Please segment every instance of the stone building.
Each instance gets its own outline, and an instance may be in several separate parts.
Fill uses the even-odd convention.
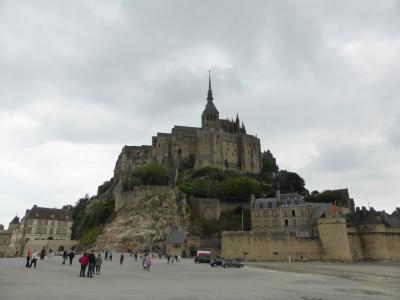
[[[278,190],[276,197],[272,198],[267,198],[251,199],[250,209],[252,230],[268,230],[274,232],[283,232],[294,235],[298,237],[312,237],[318,234],[315,229],[317,219],[323,217],[332,215],[332,204],[328,203],[306,203],[303,196],[296,193],[280,194]]]
[[[174,170],[186,167],[192,167],[196,169],[207,167],[214,167],[222,169],[228,169],[243,172],[258,173],[262,167],[260,140],[255,136],[247,134],[244,124],[240,122],[238,115],[236,116],[236,120],[220,119],[219,112],[214,104],[210,78],[206,105],[201,117],[201,127],[173,126],[171,133],[158,133],[152,139],[152,145],[136,146],[125,146],[122,151],[118,159],[115,170],[115,176],[119,174],[147,163],[157,163]]]
[[[10,256],[18,255],[22,255],[26,244],[30,241],[39,241],[54,240],[67,241],[71,240],[71,230],[73,222],[71,212],[66,209],[46,208],[35,205],[29,210],[27,210],[25,215],[21,220],[18,225],[13,228],[11,238],[10,244],[7,250],[7,254]]]
[[[0,226],[0,257],[4,257],[11,242],[11,235],[12,237],[13,230],[18,228],[20,224],[18,215],[17,217],[16,215],[11,222],[10,221],[7,231],[1,223]]]
[[[170,255],[176,255],[184,257],[185,255],[186,250],[185,239],[185,232],[181,231],[172,231],[167,234],[166,241],[166,248],[165,252]]]

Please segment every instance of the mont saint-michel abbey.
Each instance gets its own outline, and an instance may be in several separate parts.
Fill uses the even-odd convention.
[[[258,173],[262,166],[260,140],[256,137],[247,133],[244,124],[240,122],[237,114],[236,120],[220,119],[219,112],[215,106],[211,86],[211,80],[209,76],[209,86],[206,106],[201,116],[201,127],[174,126],[171,133],[157,133],[157,135],[152,137],[152,145],[134,146],[125,146],[118,160],[119,169],[133,169],[144,164],[151,163],[157,163],[172,169],[180,168],[182,164],[191,164],[196,169],[202,168],[207,166],[222,169],[234,170],[245,173]]]

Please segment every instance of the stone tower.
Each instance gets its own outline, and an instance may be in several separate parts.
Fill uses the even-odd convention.
[[[205,108],[202,114],[202,128],[207,128],[212,129],[210,128],[218,129],[220,128],[219,113],[213,102],[213,98],[211,86],[210,71],[209,69],[209,86],[208,90],[207,103]]]

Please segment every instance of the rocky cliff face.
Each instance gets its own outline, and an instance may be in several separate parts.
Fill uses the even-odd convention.
[[[167,232],[173,230],[187,230],[189,222],[187,207],[186,196],[177,189],[169,186],[146,186],[136,188],[134,191],[124,192],[118,189],[115,190],[115,196],[122,204],[116,212],[116,216],[111,223],[107,224],[104,229],[102,234],[98,236],[96,242],[99,247],[103,249],[113,248],[122,250],[123,249],[141,247],[148,247],[160,240],[165,238]]]

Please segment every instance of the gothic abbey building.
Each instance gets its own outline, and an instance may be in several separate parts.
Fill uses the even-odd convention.
[[[207,103],[201,117],[201,127],[174,126],[171,133],[158,133],[152,139],[152,145],[136,146],[125,146],[122,151],[118,159],[115,170],[116,176],[120,171],[132,169],[148,163],[157,163],[174,170],[181,168],[183,164],[191,164],[191,167],[198,169],[205,167],[213,167],[226,170],[233,170],[245,173],[259,173],[262,167],[260,140],[256,137],[247,133],[244,124],[240,124],[238,115],[235,121],[227,119],[220,119],[219,112],[214,104],[211,86],[211,81],[209,77],[209,85]]]

